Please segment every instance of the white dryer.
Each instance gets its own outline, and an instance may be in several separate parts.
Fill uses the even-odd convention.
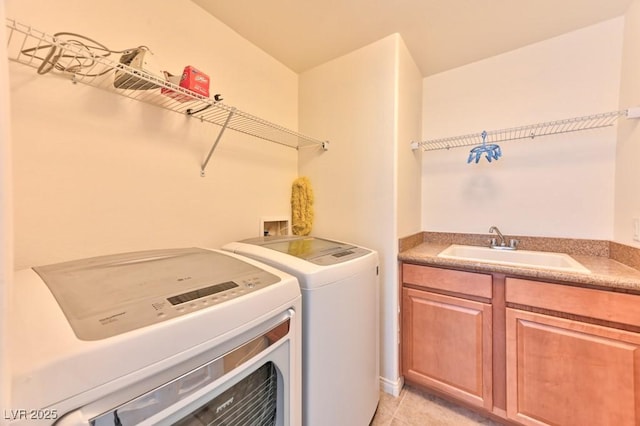
[[[374,415],[379,399],[379,282],[378,257],[375,251],[350,244],[312,237],[288,237],[263,237],[226,244],[223,249],[247,256],[273,266],[297,277],[301,287],[303,308],[302,333],[303,346],[302,350],[303,366],[302,372],[303,392],[302,397],[303,425],[308,426],[368,426]]]
[[[15,275],[14,296],[10,319],[11,332],[9,346],[12,364],[11,395],[12,406],[4,410],[4,420],[12,424],[93,425],[224,424],[297,426],[300,422],[301,296],[297,280],[292,276],[256,261],[226,252],[195,248],[128,253],[84,259],[18,271]]]

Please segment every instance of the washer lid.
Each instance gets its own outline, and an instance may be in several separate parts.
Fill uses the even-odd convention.
[[[357,246],[325,239],[313,237],[286,237],[262,237],[241,241],[241,242],[260,246],[291,255],[319,265],[329,265],[341,263],[371,253],[371,251]]]
[[[46,284],[60,306],[79,339],[92,340],[108,337],[212,306],[257,290],[280,281],[279,277],[241,260],[225,254],[200,248],[185,248],[136,252],[97,257],[37,267],[33,268]]]

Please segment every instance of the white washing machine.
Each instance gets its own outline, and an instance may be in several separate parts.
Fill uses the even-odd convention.
[[[375,413],[379,398],[379,282],[378,257],[376,252],[359,246],[313,237],[264,237],[227,244],[224,249],[256,259],[296,276],[301,286],[303,303],[302,396],[303,424],[307,426],[368,426]]]
[[[85,425],[190,425],[213,424],[298,426],[301,422],[301,294],[295,277],[258,262],[226,252],[196,248],[118,254],[43,266],[16,272],[13,298],[10,315],[11,407],[4,410],[4,420],[10,424]]]

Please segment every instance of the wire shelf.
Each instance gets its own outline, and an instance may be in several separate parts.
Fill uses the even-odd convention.
[[[486,132],[486,143],[493,143],[522,139],[533,139],[537,137],[557,134],[574,132],[611,126],[617,121],[619,117],[627,115],[627,110],[616,111],[547,122],[505,129],[490,131]],[[483,132],[465,135],[429,140],[421,142],[412,142],[412,149],[422,148],[423,151],[427,151],[447,149],[481,144],[483,140],[482,136]]]
[[[223,132],[227,128],[258,138],[291,148],[297,149],[316,146],[328,150],[328,142],[310,137],[229,106],[213,98],[205,97],[181,87],[161,77],[133,67],[112,59],[99,43],[85,40],[79,41],[69,33],[58,33],[52,36],[8,18],[6,18],[8,59],[36,69],[39,74],[54,74],[70,78],[75,83],[81,83],[111,92],[132,99],[157,106],[176,113],[185,114],[205,122],[223,127],[202,168],[202,173]],[[163,90],[173,92],[173,98],[161,93]],[[118,87],[114,84],[117,79]]]

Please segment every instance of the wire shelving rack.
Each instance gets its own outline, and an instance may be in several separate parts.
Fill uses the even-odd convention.
[[[612,126],[621,117],[637,118],[637,108],[571,118],[497,130],[486,131],[486,142],[493,143],[522,139],[532,139],[543,136],[581,131]],[[483,142],[482,132],[472,134],[428,140],[421,142],[412,142],[411,147],[415,150],[420,148],[424,151],[430,151],[477,145]]]
[[[258,138],[295,149],[310,147],[321,147],[324,151],[328,150],[329,142],[310,137],[242,111],[221,102],[217,97],[209,98],[188,90],[161,77],[120,62],[100,53],[100,47],[76,41],[66,33],[50,35],[11,19],[6,18],[8,59],[36,69],[39,74],[53,74],[68,78],[74,83],[81,83],[181,114],[185,114],[192,117],[221,127],[213,144],[201,166],[201,175],[204,176],[206,167],[225,130],[230,129]],[[173,98],[162,94],[163,91],[173,92]],[[114,85],[116,78],[119,82],[118,87]]]

